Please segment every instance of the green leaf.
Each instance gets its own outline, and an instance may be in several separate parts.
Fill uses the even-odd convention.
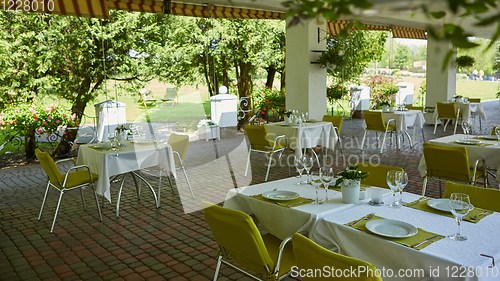
[[[443,11],[438,11],[440,12],[431,12],[429,13],[432,17],[436,19],[440,19],[444,17],[447,14]]]
[[[500,13],[498,14],[493,16],[482,20],[480,20],[480,22],[475,25],[477,26],[484,26],[492,24],[496,22],[500,21]]]

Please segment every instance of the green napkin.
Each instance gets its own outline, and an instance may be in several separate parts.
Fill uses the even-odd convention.
[[[410,247],[426,239],[437,235],[437,234],[430,232],[424,230],[418,227],[418,232],[413,236],[405,238],[392,238],[381,236],[385,239],[417,250],[421,250],[433,243],[442,239],[446,237],[442,235],[422,244],[417,247]],[[363,220],[354,226],[350,226],[351,227],[367,233],[374,234],[368,230],[364,225],[370,220]],[[374,216],[372,220],[381,219],[385,219],[378,216]],[[356,222],[357,220],[344,224],[344,225],[348,226],[352,223]]]
[[[283,201],[276,201],[263,197],[261,193],[256,195],[251,195],[250,197],[260,200],[265,201],[270,203],[274,203],[287,208],[297,207],[302,205],[309,204],[315,201],[316,200],[308,198],[300,197],[295,199]]]
[[[480,143],[476,144],[468,144],[466,145],[479,146],[484,147],[493,145],[494,144],[486,143]],[[456,141],[452,141],[454,142],[449,142],[455,144],[461,144]]]
[[[496,138],[495,140],[487,138],[481,137],[482,136],[477,136],[472,138],[475,138],[473,139],[483,140],[492,141],[496,141]]]
[[[427,198],[415,204],[412,204],[418,201],[423,198],[419,199],[408,203],[404,205],[404,206],[424,211],[445,216],[452,218],[454,218],[453,214],[451,212],[447,212],[434,209],[427,205],[427,202],[433,198]],[[463,218],[463,221],[469,221],[467,222],[477,223],[483,218],[495,212],[475,207],[474,209],[467,214],[468,215]],[[483,212],[484,210],[486,213],[479,216],[478,216],[476,220],[471,219],[471,217],[478,215]]]

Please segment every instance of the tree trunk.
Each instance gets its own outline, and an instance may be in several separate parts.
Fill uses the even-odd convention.
[[[272,87],[274,82],[275,75],[277,71],[274,64],[273,64],[266,68],[267,74],[266,88],[267,87]]]
[[[280,78],[281,88],[281,92],[285,92],[286,94],[286,69],[284,66],[281,73],[281,80]]]
[[[222,84],[227,87],[229,86],[228,69],[227,63],[226,56],[222,56],[221,58],[222,62],[222,81],[223,79]]]
[[[239,67],[239,74],[237,82],[239,97],[246,97],[251,95],[252,91],[252,81],[253,67],[250,62],[246,63],[241,61],[237,64]],[[238,121],[238,129],[241,129],[248,121],[250,117],[247,113],[244,118]],[[249,104],[245,105],[242,105],[240,109],[246,111],[249,109]]]
[[[205,64],[204,67],[205,81],[206,79],[207,86],[210,96],[212,96],[214,95],[213,92],[211,85],[210,79],[209,78],[208,59],[207,59]]]
[[[25,143],[24,141],[25,146],[25,150],[26,158],[27,162],[31,162],[35,157],[36,143],[35,129],[30,129],[26,131],[25,136]]]

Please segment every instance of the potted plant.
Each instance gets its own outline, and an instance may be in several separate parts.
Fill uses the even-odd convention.
[[[383,112],[387,112],[389,111],[389,107],[393,105],[392,104],[389,100],[384,100],[382,101],[379,102],[379,105],[383,106],[382,107]]]
[[[455,95],[454,97],[454,101],[458,103],[462,102],[462,96],[460,95]]]
[[[124,125],[120,125],[115,128],[115,137],[120,147],[124,147],[125,146],[126,132],[129,129]]]
[[[361,180],[366,179],[370,173],[366,172],[358,171],[358,165],[350,165],[347,169],[337,174],[337,179],[335,183],[335,187],[341,186],[342,198],[344,203],[358,203],[360,196],[360,184]]]
[[[291,117],[293,113],[291,110],[288,110],[283,113],[285,121],[285,124],[292,124],[293,122],[292,118]]]
[[[204,139],[207,141],[213,139],[220,139],[220,129],[218,125],[214,122],[212,120],[204,119],[199,122],[197,126],[198,128],[199,137],[200,139]]]

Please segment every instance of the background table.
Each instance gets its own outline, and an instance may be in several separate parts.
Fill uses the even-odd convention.
[[[102,195],[111,202],[110,185],[110,177],[158,165],[171,173],[176,177],[175,163],[171,146],[166,144],[153,142],[147,145],[142,145],[134,144],[130,142],[126,142],[126,147],[120,148],[117,152],[104,150],[95,149],[92,144],[80,146],[77,161],[77,165],[88,165],[91,171],[99,176],[96,188],[96,193]]]
[[[286,135],[290,148],[294,149],[297,156],[300,157],[302,154],[302,149],[315,147],[319,145],[333,150],[338,139],[338,137],[331,122],[322,122],[306,123],[302,126],[296,125],[287,125],[283,122],[276,122],[278,123],[266,124],[264,125],[268,131],[269,137],[273,142],[276,137],[282,135]]]
[[[460,112],[462,116],[462,120],[466,120],[470,119],[471,115],[471,112],[477,112],[478,116],[483,120],[486,120],[486,115],[483,107],[481,103],[467,103],[457,102],[455,103],[456,109],[460,109]],[[435,120],[438,113],[437,108],[437,106],[433,116],[433,120]]]
[[[500,280],[500,271],[496,278],[478,278],[474,277],[456,278],[446,277],[446,266],[450,267],[448,271],[452,272],[452,266],[470,266],[483,268],[483,277],[488,267],[491,263],[491,259],[479,255],[485,254],[500,258],[500,239],[498,239],[498,229],[500,229],[500,213],[495,213],[484,218],[476,224],[462,221],[461,233],[469,238],[465,241],[455,241],[447,238],[434,242],[420,251],[386,240],[379,236],[354,229],[343,224],[353,221],[373,212],[378,216],[388,219],[393,219],[403,221],[422,229],[442,235],[447,235],[455,233],[458,227],[455,219],[406,207],[395,209],[384,207],[375,207],[368,204],[358,204],[349,209],[325,216],[319,221],[310,233],[310,239],[329,249],[335,249],[338,245],[341,253],[373,263],[379,269],[391,269],[396,273],[401,269],[424,269],[427,278],[429,274],[429,269],[435,269],[439,267],[439,276],[432,279],[422,278],[384,277],[384,281],[391,280],[465,280],[469,281],[480,280]],[[420,196],[404,192],[403,200],[407,202],[417,200]],[[386,202],[390,200],[390,196],[383,197]]]

